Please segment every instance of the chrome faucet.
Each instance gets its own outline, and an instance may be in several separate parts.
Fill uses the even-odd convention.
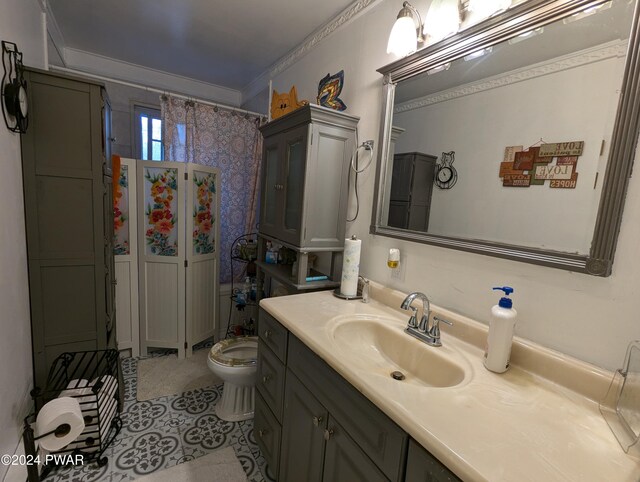
[[[401,308],[407,310],[411,310],[412,314],[408,322],[405,332],[432,346],[438,347],[442,345],[440,338],[440,322],[452,325],[449,321],[434,316],[430,324],[430,302],[426,295],[420,292],[413,292],[407,296],[401,304]],[[416,298],[420,299],[423,304],[422,316],[419,324],[416,324],[416,309],[410,305]]]
[[[359,285],[361,281],[361,292],[362,302],[365,303],[369,303],[370,297],[369,298],[370,281],[364,277],[360,275],[359,278]]]

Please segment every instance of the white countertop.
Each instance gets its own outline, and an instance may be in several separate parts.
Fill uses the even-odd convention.
[[[465,368],[467,375],[460,385],[446,388],[418,387],[380,376],[349,362],[350,353],[336,350],[330,339],[330,325],[335,317],[356,314],[383,315],[392,327],[402,332],[409,317],[375,300],[367,304],[339,299],[326,291],[261,300],[260,305],[353,385],[417,441],[465,481],[549,482],[553,481],[640,482],[640,460],[626,454],[620,446],[599,411],[597,403],[579,393],[515,366],[502,375],[487,371],[482,362],[483,351],[475,344],[468,343],[443,331],[441,348],[428,347],[454,359]],[[588,382],[589,365],[573,360],[567,370],[573,378],[585,375],[584,381]],[[455,319],[456,324],[465,322]]]

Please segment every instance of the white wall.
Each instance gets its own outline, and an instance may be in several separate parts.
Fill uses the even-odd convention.
[[[523,80],[524,70],[513,76],[517,79],[503,84],[510,77],[509,72],[493,82],[486,82],[492,86],[477,92],[394,114],[394,126],[406,129],[395,144],[395,152],[422,152],[440,157],[442,152],[456,151],[454,166],[458,174],[457,184],[451,190],[433,189],[428,233],[492,241],[585,254],[589,253],[604,171],[607,151],[600,162],[601,140],[609,138],[612,130],[609,120],[615,116],[625,59],[613,56],[570,68],[557,60],[545,61],[545,73]],[[541,137],[547,142],[585,140],[584,151],[577,164],[578,182],[575,189],[551,189],[548,181],[543,185],[526,188],[503,187],[498,174],[506,146],[523,145],[525,149],[538,142]],[[598,189],[594,189],[594,183],[599,172]],[[549,74],[555,64],[559,70]]]
[[[361,270],[364,275],[407,292],[417,290],[425,292],[435,303],[484,322],[488,321],[490,308],[499,297],[490,289],[494,286],[510,285],[515,288],[514,303],[519,312],[517,334],[546,346],[610,369],[621,366],[628,341],[640,338],[640,218],[640,176],[631,180],[613,274],[610,278],[600,278],[479,255],[369,235],[375,171],[371,169],[359,176],[360,188],[360,216],[347,229],[347,235],[355,234],[364,240]],[[345,87],[341,96],[349,108],[346,112],[360,116],[359,131],[360,140],[375,139],[377,148],[381,100],[382,78],[375,70],[395,59],[385,53],[387,38],[401,4],[398,0],[379,3],[331,35],[293,65],[274,78],[274,88],[280,91],[296,85],[300,99],[314,99],[317,93],[317,83],[324,75],[345,69]],[[404,281],[392,281],[385,261],[389,247],[400,247],[405,265]],[[421,12],[426,11],[426,2],[415,2]]]
[[[133,138],[132,113],[134,104],[144,105],[160,109],[160,94],[142,89],[129,86],[113,82],[108,82],[104,82],[111,103],[112,111],[112,137],[116,139],[112,144],[112,153],[119,156],[136,159],[138,157],[135,150],[135,145]]]
[[[13,454],[19,442],[22,428],[22,420],[31,408],[29,391],[33,388],[31,336],[22,179],[20,136],[9,131],[0,120],[0,165],[2,170],[0,180],[0,286],[0,388],[0,454]],[[45,68],[45,40],[41,12],[38,0],[2,0],[0,8],[0,39],[15,42],[23,54],[23,60],[26,65]],[[0,465],[0,479],[4,478],[8,466]]]

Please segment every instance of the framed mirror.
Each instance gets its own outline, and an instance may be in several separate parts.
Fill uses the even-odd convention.
[[[601,276],[610,276],[639,132],[640,102],[640,70],[637,1],[528,0],[378,70],[383,76],[383,109],[371,233]]]

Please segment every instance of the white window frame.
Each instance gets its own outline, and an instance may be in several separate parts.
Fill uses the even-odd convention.
[[[142,131],[140,123],[140,117],[143,115],[151,119],[158,119],[162,122],[161,115],[161,111],[159,107],[146,104],[134,103],[132,106],[132,130],[135,159],[160,161],[164,160],[163,133],[161,129],[161,159],[143,159],[142,152],[142,145],[141,141]],[[152,136],[151,121],[149,124],[147,142],[148,142],[149,156],[151,156],[152,150],[152,145],[153,141]]]

